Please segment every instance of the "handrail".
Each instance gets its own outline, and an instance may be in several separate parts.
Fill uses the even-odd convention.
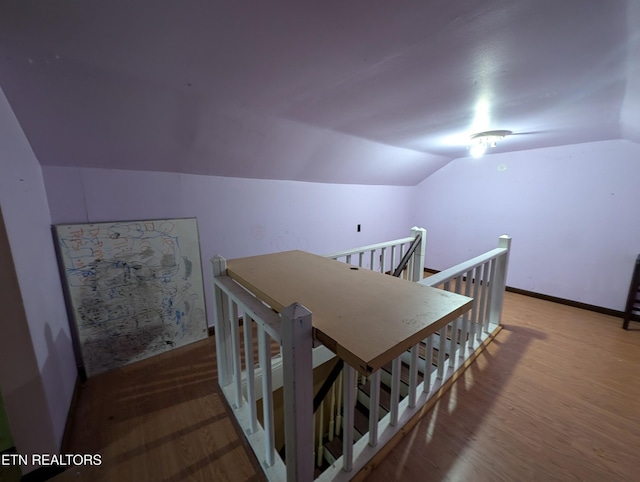
[[[338,377],[344,366],[344,361],[339,357],[337,362],[334,366],[326,379],[323,384],[318,391],[313,400],[313,413],[315,413],[329,392],[330,389]]]
[[[337,252],[324,256],[337,260],[344,257],[347,264],[351,264],[351,258],[354,254],[359,256],[359,266],[363,268],[363,255],[368,252],[370,256],[370,269],[374,270],[374,253],[379,252],[379,267],[375,271],[385,272],[385,250],[390,249],[388,273],[392,272],[395,277],[401,276],[405,269],[409,268],[408,278],[414,281],[422,276],[424,257],[426,230],[414,226],[411,231],[411,236],[390,241]],[[333,417],[335,393],[330,390],[336,386],[336,380],[342,375],[345,362],[339,357],[338,361],[331,371],[313,400],[313,413],[320,413],[319,422],[318,446],[316,452],[318,468],[321,464],[323,456],[322,435],[324,429],[323,414],[324,410],[322,407],[331,391],[332,397],[330,416]],[[335,421],[331,419],[329,423],[329,440],[333,440],[333,431],[337,436],[340,430],[342,416],[339,408],[336,413]],[[398,266],[394,270],[394,255],[396,248],[402,258]],[[338,383],[340,393],[342,393],[342,383]]]
[[[416,237],[411,236],[390,241],[361,247],[333,253],[325,255],[323,257],[331,258],[335,258],[357,254],[361,252],[370,251],[391,246],[396,245],[412,242]]]
[[[344,431],[342,454],[316,480],[323,482],[345,481],[361,477],[362,471],[397,435],[416,423],[418,417],[437,401],[463,370],[467,368],[499,330],[508,264],[511,237],[501,235],[497,248],[419,282],[424,285],[438,287],[444,284],[444,290],[454,292],[474,299],[471,310],[452,320],[412,346],[409,351],[398,356],[393,362],[390,374],[382,374],[380,369],[369,376],[368,400],[369,408],[369,432],[358,440],[355,434],[354,391],[355,369],[346,362],[344,369],[342,405],[344,409],[343,427]],[[390,386],[389,411],[380,418],[379,404],[381,384],[384,377],[384,384]],[[400,392],[401,369],[403,362],[409,365],[408,387],[405,393]]]
[[[409,261],[418,247],[422,241],[422,234],[418,233],[400,262],[396,269],[394,270],[393,275],[395,277],[399,277],[400,275],[408,265]]]
[[[252,295],[250,298],[246,296],[249,292],[237,283],[231,278],[226,276],[214,277],[214,284],[227,294],[233,297],[235,302],[239,304],[245,311],[258,325],[262,325],[267,333],[279,344],[281,344],[281,319],[280,315],[273,311]]]
[[[369,388],[362,401],[370,406],[368,433],[356,433],[354,408],[362,395],[356,391],[357,377],[355,368],[339,358],[318,392],[313,396],[312,326],[311,313],[295,302],[278,315],[248,291],[226,276],[226,260],[214,259],[216,355],[218,359],[218,381],[247,439],[258,457],[268,480],[313,481],[314,455],[318,466],[323,460],[324,438],[342,433],[342,454],[318,477],[319,481],[349,480],[378,454],[389,441],[406,429],[406,424],[446,390],[460,370],[464,370],[499,329],[511,238],[502,236],[497,248],[421,281],[424,263],[425,229],[413,228],[411,237],[336,253],[327,257],[348,257],[374,249],[380,250],[380,267],[383,272],[394,271],[393,254],[399,243],[406,243],[399,248],[404,262],[408,259],[408,278],[427,286],[437,286],[473,298],[472,309],[451,320],[421,340],[414,340],[409,351],[398,354],[393,361],[390,376],[377,371],[369,375]],[[271,341],[279,341],[284,372],[284,416],[286,465],[275,449]],[[252,330],[240,327],[239,316],[250,323],[256,322],[258,331],[259,366],[253,363]],[[264,423],[257,422],[258,399],[252,387],[258,370],[262,372],[263,413]],[[381,382],[391,387],[389,413],[379,408]],[[402,365],[406,361],[409,365],[408,390],[401,380]],[[242,368],[240,349],[245,350],[246,381]],[[391,247],[389,266],[384,265],[385,249]],[[328,412],[330,419],[326,433],[324,419]],[[413,254],[406,244],[415,245]],[[319,422],[314,433],[315,418]],[[372,251],[370,266],[374,267]]]
[[[460,276],[476,266],[496,258],[507,251],[507,248],[496,248],[476,257],[459,264],[451,268],[442,271],[429,277],[417,282],[423,285],[433,287],[453,278]]]
[[[312,481],[313,467],[312,453],[307,448],[313,439],[312,408],[313,386],[308,377],[313,370],[313,341],[311,312],[301,305],[293,303],[277,314],[227,275],[226,259],[216,255],[212,260],[213,271],[216,354],[218,365],[218,382],[250,446],[259,459],[267,479],[273,481],[295,480]],[[274,340],[279,344],[282,360],[284,423],[284,444],[287,449],[286,465],[276,450],[275,410],[273,392],[273,367],[271,349]],[[258,366],[261,371],[262,405],[262,421],[258,422],[258,404],[254,384]],[[256,323],[257,331],[258,365],[254,361],[254,337],[252,323]],[[240,331],[240,318],[243,325]],[[242,361],[244,355],[244,369]]]

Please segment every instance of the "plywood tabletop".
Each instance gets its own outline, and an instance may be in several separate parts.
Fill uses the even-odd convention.
[[[227,264],[227,274],[279,312],[296,301],[311,310],[315,337],[361,373],[368,374],[378,369],[429,335],[470,309],[473,299],[461,295],[425,286],[406,280],[359,268],[334,260],[302,251],[289,251],[279,253],[229,260]]]

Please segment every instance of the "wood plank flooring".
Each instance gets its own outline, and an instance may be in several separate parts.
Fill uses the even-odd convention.
[[[88,380],[80,392],[77,409],[73,417],[68,446],[63,450],[67,453],[101,453],[103,461],[102,466],[73,468],[56,477],[55,481],[158,481],[171,482],[194,481],[224,481],[265,480],[260,467],[243,436],[217,384],[214,338],[205,340]]]
[[[640,323],[630,332],[622,331],[620,319],[507,292],[503,317],[503,330],[437,405],[367,478],[370,482],[410,480],[433,481],[568,481],[640,481]]]
[[[640,480],[640,323],[631,323],[629,332],[622,330],[620,319],[507,292],[503,319],[504,329],[450,391],[369,476],[368,481],[412,480],[429,481],[545,481],[552,480],[625,481]],[[240,432],[217,385],[213,338],[89,380],[81,390],[65,453],[102,453],[103,466],[74,468],[56,477],[55,481],[229,481],[264,480],[259,465]]]

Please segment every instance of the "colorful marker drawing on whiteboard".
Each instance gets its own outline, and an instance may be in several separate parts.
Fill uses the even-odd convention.
[[[86,371],[89,376],[186,344],[206,336],[206,324],[197,231],[187,229],[186,221],[196,224],[194,219],[126,223],[109,223],[57,226],[61,255],[65,265],[68,286]],[[195,241],[186,235],[187,232],[195,232]]]

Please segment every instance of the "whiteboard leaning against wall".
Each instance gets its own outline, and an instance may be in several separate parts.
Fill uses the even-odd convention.
[[[86,376],[91,376],[206,338],[207,327],[197,223],[194,218],[64,225],[54,225],[60,264],[64,273],[67,298],[75,330],[76,344],[81,353],[82,363]]]

